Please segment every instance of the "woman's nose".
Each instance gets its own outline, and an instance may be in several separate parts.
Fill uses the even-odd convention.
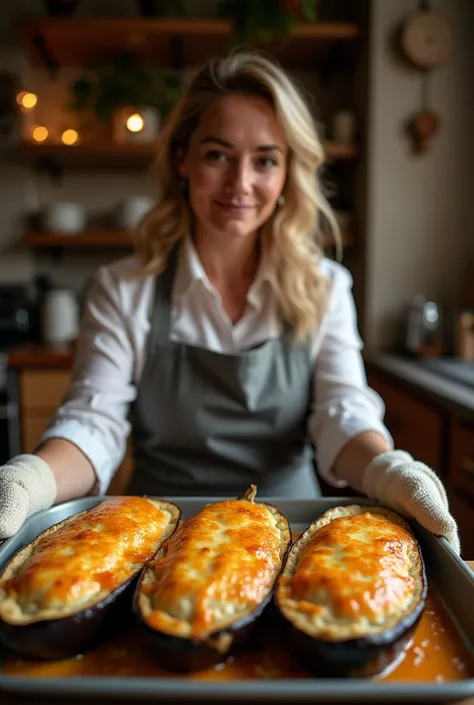
[[[251,188],[253,176],[253,171],[250,164],[243,160],[238,160],[230,166],[227,181],[227,188],[232,190],[237,193],[247,193]]]

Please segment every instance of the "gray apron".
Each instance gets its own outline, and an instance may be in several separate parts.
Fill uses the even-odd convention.
[[[235,354],[224,354],[170,340],[172,290],[177,261],[176,248],[164,272],[156,277],[154,302],[151,314],[147,355],[131,416],[135,471],[128,489],[128,494],[145,494],[157,496],[239,496],[251,482],[257,485],[258,496],[272,496],[290,498],[312,498],[321,495],[314,470],[312,449],[307,438],[307,421],[310,408],[313,370],[309,343],[295,344],[288,326],[279,339],[270,339],[260,346]]]

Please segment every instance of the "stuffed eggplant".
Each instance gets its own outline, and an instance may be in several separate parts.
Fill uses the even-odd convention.
[[[423,559],[418,543],[407,522],[396,513],[381,507],[352,505],[333,508],[326,512],[303,533],[292,547],[275,590],[275,602],[285,634],[302,664],[317,675],[332,676],[373,676],[385,670],[405,649],[420,618],[426,601],[427,583]]]
[[[48,659],[61,659],[83,652],[95,645],[111,631],[112,623],[124,619],[131,606],[127,602],[132,597],[134,580],[145,564],[176,529],[180,518],[180,509],[170,502],[134,497],[118,497],[105,500],[90,510],[70,517],[46,530],[16,554],[8,563],[0,576],[0,636],[5,645],[26,655]]]
[[[212,667],[227,660],[247,639],[257,620],[271,600],[275,583],[280,572],[291,541],[290,527],[284,516],[274,506],[254,502],[256,488],[252,485],[240,499],[220,501],[207,506],[183,523],[144,570],[135,591],[134,608],[144,632],[161,663],[172,670],[186,672]]]

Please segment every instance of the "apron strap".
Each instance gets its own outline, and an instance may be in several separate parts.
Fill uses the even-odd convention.
[[[151,347],[162,347],[167,345],[169,341],[171,325],[172,291],[180,250],[180,242],[170,250],[165,268],[163,272],[155,277],[155,288],[153,306],[150,318],[150,338],[149,343]]]

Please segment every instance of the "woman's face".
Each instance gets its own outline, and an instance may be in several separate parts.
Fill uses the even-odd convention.
[[[217,100],[204,112],[199,125],[192,137],[189,147],[180,167],[181,176],[188,180],[189,200],[196,219],[196,227],[207,234],[224,235],[230,237],[243,237],[254,234],[264,224],[274,211],[285,182],[288,146],[272,105],[266,99],[235,93]]]

